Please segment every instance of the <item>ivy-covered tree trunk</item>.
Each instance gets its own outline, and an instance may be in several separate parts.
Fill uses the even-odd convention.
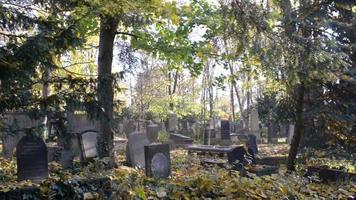
[[[117,29],[118,21],[114,18],[110,17],[106,18],[101,18],[100,31],[99,51],[98,66],[98,92],[97,92],[100,109],[100,130],[101,132],[99,142],[99,157],[110,157],[112,167],[115,163],[112,126],[111,126],[113,115],[113,95],[114,97],[113,88],[112,63],[113,57],[113,51],[114,41]]]

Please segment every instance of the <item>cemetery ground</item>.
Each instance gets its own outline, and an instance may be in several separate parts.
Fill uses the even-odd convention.
[[[244,170],[235,170],[232,165],[227,164],[223,166],[209,165],[203,165],[202,162],[206,156],[204,155],[189,154],[183,149],[171,150],[171,176],[167,179],[158,179],[147,177],[144,170],[125,166],[125,154],[122,149],[117,156],[118,167],[113,169],[107,169],[107,159],[95,159],[91,162],[86,164],[74,163],[74,167],[69,170],[65,170],[56,162],[49,163],[49,177],[38,184],[30,181],[17,181],[16,170],[16,162],[14,158],[8,160],[0,158],[0,193],[8,192],[12,190],[24,188],[39,188],[40,198],[45,199],[354,199],[356,192],[356,183],[350,180],[324,181],[317,176],[305,176],[306,166],[327,166],[331,168],[340,169],[352,173],[356,172],[355,158],[340,149],[319,150],[307,149],[298,157],[297,171],[292,173],[287,172],[283,164],[279,165],[278,172],[269,175],[259,176],[249,171],[257,170],[264,165],[254,164],[247,165]],[[259,148],[259,157],[283,157],[287,156],[289,145],[285,144],[272,145],[262,144]],[[99,183],[91,182],[84,184],[88,180],[99,180]],[[105,184],[101,184],[100,180],[106,180]],[[273,161],[269,161],[268,165],[273,165]]]

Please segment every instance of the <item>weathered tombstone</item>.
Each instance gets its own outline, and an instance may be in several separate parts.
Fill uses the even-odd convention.
[[[261,139],[260,136],[259,118],[259,117],[257,109],[253,109],[252,111],[251,109],[250,118],[250,132],[256,136],[259,141]]]
[[[291,144],[294,133],[295,124],[294,126],[294,124],[290,124],[288,130],[288,135],[287,140],[288,144]]]
[[[115,137],[114,140],[114,148],[115,152],[116,152],[120,150],[124,150],[126,148],[127,140],[126,138]]]
[[[170,155],[169,148],[169,144],[152,144],[144,147],[145,159],[145,163],[146,175],[150,177],[161,178],[166,178],[170,175],[171,167]]]
[[[144,150],[144,146],[148,145],[149,143],[148,139],[145,133],[141,132],[134,132],[128,136],[128,140],[127,149],[126,155],[127,161],[130,165],[135,166],[142,168],[145,167],[145,161]]]
[[[226,140],[230,140],[230,122],[227,120],[221,120],[221,139]]]
[[[248,149],[251,149],[252,150],[254,155],[257,154],[258,154],[257,138],[255,135],[251,134],[249,134],[248,137],[247,145]]]
[[[82,160],[84,160],[96,157],[98,156],[97,141],[98,143],[98,134],[96,131],[88,130],[89,131],[85,131],[79,134],[79,139],[81,150],[81,156]]]
[[[37,136],[29,135],[25,135],[19,142],[16,149],[17,163],[17,172],[19,181],[24,180],[40,181],[48,177],[48,165],[47,148],[43,140]]]
[[[149,125],[148,125],[146,129],[147,137],[150,143],[158,142],[157,141],[159,129],[159,126],[155,124],[151,124]]]
[[[170,134],[170,141],[173,147],[174,148],[185,147],[191,145],[193,143],[193,139],[190,138],[190,137],[179,134]]]
[[[168,130],[169,132],[173,132],[177,130],[176,129],[178,125],[178,119],[176,114],[170,114],[168,121]]]

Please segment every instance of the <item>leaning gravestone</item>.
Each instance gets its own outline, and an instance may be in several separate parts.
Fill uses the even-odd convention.
[[[159,127],[157,124],[151,124],[149,125],[148,125],[146,129],[147,137],[150,143],[152,143],[157,142],[158,134],[160,128]]]
[[[16,149],[17,163],[17,172],[19,181],[25,180],[40,181],[48,177],[48,165],[47,148],[43,140],[36,136],[31,135],[27,135],[22,138],[19,142]]]
[[[171,164],[169,148],[169,144],[152,144],[144,147],[145,159],[145,163],[146,175],[150,177],[161,178],[167,178],[170,174],[171,168]]]
[[[141,132],[133,132],[135,133],[131,133],[128,137],[128,142],[126,151],[126,155],[127,161],[130,165],[135,166],[142,168],[145,167],[145,161],[144,150],[144,146],[148,145],[149,143],[148,139],[145,133]]]
[[[98,143],[98,134],[96,131],[88,130],[89,131],[85,131],[79,135],[79,139],[81,148],[81,152],[82,160],[84,160],[96,157],[98,156],[97,141]]]

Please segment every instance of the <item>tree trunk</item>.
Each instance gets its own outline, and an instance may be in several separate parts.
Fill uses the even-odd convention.
[[[114,95],[113,90],[112,62],[113,58],[113,49],[115,36],[118,24],[118,21],[115,19],[110,17],[106,18],[101,18],[100,31],[99,51],[98,66],[98,101],[100,108],[100,130],[101,132],[99,140],[99,157],[110,157],[112,167],[115,163],[114,149],[113,140],[113,135],[111,123],[113,118],[113,99]]]
[[[294,133],[292,140],[290,149],[287,162],[287,169],[290,170],[294,171],[295,169],[295,160],[298,152],[298,148],[301,140],[304,128],[303,110],[304,108],[304,101],[305,87],[303,81],[298,88],[296,96],[297,96],[296,118],[296,121]]]
[[[235,121],[235,110],[234,95],[233,84],[231,81],[230,86],[230,95],[231,107],[232,117],[232,121]]]

